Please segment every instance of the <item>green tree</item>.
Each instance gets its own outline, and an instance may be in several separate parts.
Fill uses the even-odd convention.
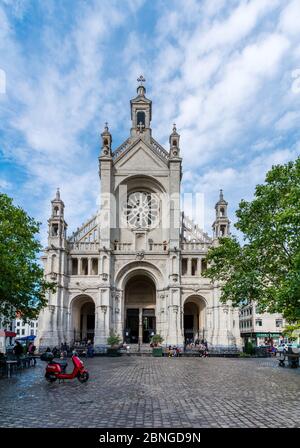
[[[207,258],[209,266],[204,275],[212,280],[221,282],[222,286],[221,300],[225,302],[229,300],[235,305],[240,305],[256,300],[259,312],[280,312],[290,322],[300,322],[300,157],[294,161],[283,165],[273,166],[266,176],[265,183],[256,186],[254,199],[250,202],[242,200],[236,213],[237,219],[235,227],[242,232],[245,241],[241,245],[236,237],[224,237],[219,239],[219,245],[209,250]]]
[[[4,194],[0,193],[0,314],[7,322],[15,318],[16,311],[20,312],[24,320],[36,318],[41,308],[45,306],[47,302],[45,295],[46,291],[50,290],[55,291],[55,284],[47,282],[43,276],[43,268],[38,264],[37,257],[41,249],[40,243],[36,240],[35,235],[38,233],[40,224],[26,214],[22,208],[14,206],[11,198]]]

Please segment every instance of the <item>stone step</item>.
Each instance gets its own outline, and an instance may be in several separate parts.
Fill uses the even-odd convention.
[[[130,353],[152,353],[152,346],[151,348],[149,344],[139,344],[141,345],[135,344],[128,344],[130,348]]]

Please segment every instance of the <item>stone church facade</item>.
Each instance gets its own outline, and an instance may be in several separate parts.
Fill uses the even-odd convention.
[[[129,138],[116,149],[112,150],[112,137],[107,126],[101,135],[102,145],[99,161],[99,171],[101,186],[101,201],[100,212],[91,218],[71,236],[67,238],[67,225],[64,218],[64,204],[58,191],[51,203],[52,211],[49,221],[48,245],[42,258],[46,278],[57,283],[56,293],[49,293],[48,306],[42,310],[39,319],[37,343],[40,348],[92,339],[96,350],[104,347],[111,331],[120,335],[121,339],[132,344],[148,344],[152,334],[161,334],[165,344],[183,345],[186,340],[205,338],[210,345],[241,346],[238,310],[220,303],[220,287],[202,275],[206,267],[205,257],[209,248],[217,243],[218,237],[229,233],[229,221],[227,215],[227,204],[221,191],[216,207],[212,239],[180,211],[182,161],[180,154],[180,138],[175,125],[169,139],[170,146],[167,151],[152,136],[151,122],[152,114],[152,102],[146,96],[146,90],[142,81],[137,90],[137,96],[130,101],[132,125]]]

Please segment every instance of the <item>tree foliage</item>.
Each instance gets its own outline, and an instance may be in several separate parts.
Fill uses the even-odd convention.
[[[300,157],[294,161],[283,165],[273,166],[266,176],[265,183],[256,186],[254,199],[250,202],[242,200],[236,213],[237,219],[235,226],[244,235],[244,244],[240,244],[236,237],[228,237],[220,238],[219,245],[210,249],[207,258],[210,265],[204,275],[215,281],[219,281],[223,284],[221,300],[225,302],[231,300],[234,306],[256,301],[260,312],[280,312],[290,322],[300,322]]]
[[[36,240],[35,236],[39,230],[39,224],[33,218],[29,217],[22,208],[14,206],[11,198],[4,194],[0,193],[0,315],[7,321],[15,318],[18,310],[24,320],[36,318],[41,308],[45,306],[47,302],[45,297],[46,291],[55,289],[55,284],[45,281],[42,268],[37,261],[37,257],[41,249],[40,243]]]

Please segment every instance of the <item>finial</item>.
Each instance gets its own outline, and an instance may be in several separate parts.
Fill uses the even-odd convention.
[[[174,122],[173,125],[173,132],[176,132],[177,131],[176,127],[176,125]]]
[[[58,186],[57,188],[56,195],[56,199],[58,199],[59,201],[60,197],[60,190]]]
[[[224,199],[223,195],[223,191],[224,190],[220,189],[220,194],[219,199],[222,200]]]
[[[140,84],[140,85],[144,85],[142,84],[147,80],[142,76],[144,75],[140,75],[139,79],[138,77],[137,80]]]
[[[108,122],[105,122],[105,126],[104,129],[107,133],[109,129],[108,126]]]

